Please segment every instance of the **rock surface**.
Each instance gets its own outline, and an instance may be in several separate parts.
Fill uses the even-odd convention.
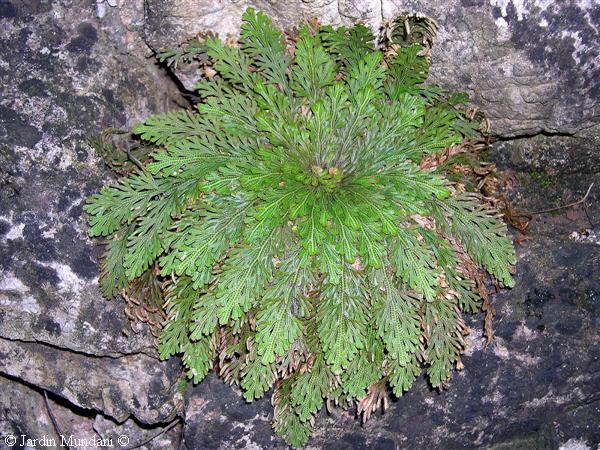
[[[204,0],[147,0],[144,27],[146,43],[155,50],[173,47],[200,32],[211,30],[224,36],[237,34],[241,15],[248,5],[266,12],[280,28],[290,30],[303,21],[316,17],[323,23],[351,25],[357,21],[366,23],[376,30],[386,21],[403,12],[422,13],[438,21],[439,30],[433,50],[432,79],[447,89],[468,92],[476,105],[486,111],[492,121],[494,134],[507,137],[530,135],[541,132],[556,134],[582,134],[597,133],[599,124],[600,68],[598,64],[599,56],[600,4],[587,1],[551,2],[540,0],[428,0],[370,0],[366,1],[342,0],[288,0],[284,1],[242,0],[233,2]],[[197,77],[185,72],[177,72],[187,89],[192,90]]]
[[[126,11],[101,23],[88,1],[2,1],[0,7],[0,200],[0,374],[11,379],[0,378],[0,436],[18,430],[29,437],[56,436],[39,406],[41,395],[30,387],[45,390],[75,412],[92,436],[91,420],[98,414],[119,422],[134,420],[137,428],[162,424],[175,417],[178,398],[176,387],[180,371],[176,360],[164,364],[154,356],[153,341],[147,333],[124,335],[129,325],[119,301],[108,302],[99,295],[97,262],[102,249],[88,240],[86,220],[82,209],[85,198],[110,178],[98,156],[85,140],[108,127],[127,128],[148,115],[171,108],[180,97],[172,82],[145,56],[150,53],[144,43],[129,31]],[[80,429],[72,423],[69,430]]]
[[[13,435],[21,446],[15,444],[14,448],[26,448],[24,444],[29,439],[39,439],[38,443],[27,448],[65,448],[65,442],[70,448],[85,449],[113,447],[118,448],[119,438],[124,435],[131,445],[144,442],[156,434],[156,430],[142,427],[133,418],[119,424],[112,419],[94,411],[77,408],[60,397],[48,393],[48,405],[46,405],[43,392],[31,385],[27,386],[13,379],[0,377],[0,391],[4,394],[0,403],[0,449],[8,449],[5,438]],[[152,446],[141,446],[145,448],[171,450],[177,446],[180,431],[175,429],[173,433],[167,433],[152,441]],[[52,421],[53,417],[64,436],[64,440],[59,437]],[[99,440],[105,440],[97,445],[83,445],[87,442],[95,442]]]
[[[48,392],[51,410],[65,433],[81,438],[127,434],[132,445],[147,440],[178,415],[186,422],[140,448],[173,449],[182,437],[185,449],[286,448],[270,428],[272,409],[267,398],[247,405],[237,391],[212,376],[185,391],[185,409],[177,385],[180,372],[177,360],[159,362],[148,333],[123,335],[129,325],[120,302],[102,300],[97,287],[99,247],[87,238],[83,200],[111,177],[85,139],[109,127],[126,129],[151,114],[184,104],[174,82],[153,63],[152,52],[210,28],[223,35],[236,30],[247,1],[223,2],[192,0],[76,0],[0,0],[0,333],[0,436],[57,437],[42,392]],[[490,115],[498,138],[493,157],[514,179],[514,189],[508,193],[519,211],[536,211],[580,200],[592,182],[596,183],[585,202],[574,208],[534,216],[519,252],[517,288],[496,295],[495,342],[484,350],[479,316],[472,318],[471,350],[446,392],[431,392],[423,379],[384,414],[376,416],[363,426],[348,413],[321,414],[310,446],[314,448],[595,448],[600,442],[597,419],[600,414],[599,318],[600,284],[596,271],[600,264],[600,158],[598,154],[598,47],[599,7],[592,2],[564,2],[479,0],[354,2],[350,0],[270,1],[258,0],[252,5],[269,13],[281,27],[289,29],[300,20],[319,16],[324,23],[347,24],[359,20],[376,27],[399,11],[420,11],[438,20],[440,28],[433,55],[433,77],[448,88],[468,90],[476,103]],[[191,86],[193,73],[178,81]],[[0,437],[0,449],[10,448]]]

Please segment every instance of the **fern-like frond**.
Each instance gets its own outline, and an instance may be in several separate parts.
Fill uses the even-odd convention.
[[[483,207],[476,195],[465,193],[458,196],[450,198],[442,202],[436,202],[435,217],[440,226],[447,228],[463,242],[468,252],[476,263],[487,270],[499,280],[510,287],[515,284],[509,270],[516,262],[512,241],[507,235],[506,225],[490,211]]]
[[[109,236],[120,228],[122,224],[130,223],[137,217],[145,213],[149,204],[154,197],[162,195],[169,187],[155,179],[149,174],[143,172],[139,172],[134,175],[121,180],[117,185],[106,187],[101,192],[90,197],[83,209],[90,215],[90,236]]]
[[[388,379],[394,394],[399,397],[403,395],[405,391],[409,390],[421,372],[421,363],[416,354],[413,354],[408,364],[402,365],[399,359],[396,360],[390,359],[387,362]]]
[[[204,136],[207,132],[207,125],[200,115],[183,109],[182,111],[168,112],[156,115],[149,118],[144,122],[134,127],[133,132],[142,138],[157,145],[170,145],[185,141],[190,138],[196,136]]]
[[[342,370],[347,368],[349,363],[365,345],[369,316],[369,301],[364,285],[364,276],[357,273],[351,267],[344,265],[338,284],[326,284],[323,289],[323,302],[319,307],[318,318],[319,324],[318,331],[325,358],[334,374],[340,374]]]
[[[430,382],[433,387],[440,387],[450,376],[451,372],[464,349],[464,326],[461,316],[454,303],[446,299],[439,299],[427,304],[424,318],[427,341],[426,357],[428,366],[427,373]]]
[[[225,325],[231,320],[236,321],[242,317],[258,299],[273,274],[273,268],[272,259],[274,255],[273,240],[274,232],[270,232],[267,236],[264,236],[261,242],[252,247],[241,245],[233,249],[219,276],[219,281],[214,300],[218,303],[218,315],[220,324]]]
[[[300,40],[296,43],[295,54],[295,65],[292,72],[292,87],[295,95],[301,98],[306,98],[311,104],[320,98],[325,88],[333,83],[337,72],[335,63],[330,56],[325,50],[318,37],[314,35],[310,35],[308,28],[304,27],[300,32]]]
[[[126,275],[130,280],[140,276],[162,252],[164,248],[163,234],[167,230],[172,216],[180,212],[187,197],[199,193],[199,184],[197,180],[184,180],[177,182],[168,193],[163,194],[149,201],[143,216],[137,221],[135,229],[128,238],[127,251],[125,258]]]
[[[250,402],[261,397],[271,388],[277,377],[274,364],[270,363],[265,365],[253,352],[241,372],[241,379],[240,384],[244,392],[245,399]]]
[[[276,433],[282,437],[291,445],[296,448],[300,447],[305,444],[308,440],[312,431],[312,421],[302,421],[293,406],[292,402],[293,388],[296,377],[291,377],[281,382],[273,394],[274,416],[273,427]]]
[[[190,341],[190,326],[192,322],[194,306],[198,300],[199,293],[192,288],[191,281],[187,278],[182,277],[175,282],[170,284],[167,290],[165,306],[167,313],[167,323],[160,337],[159,348],[159,352],[161,359],[167,359],[176,354],[184,352],[187,346],[192,345]]]
[[[309,421],[323,405],[325,398],[331,389],[331,383],[334,378],[333,374],[325,362],[323,355],[318,355],[309,370],[301,374],[294,379],[291,395],[291,403],[295,412],[302,422]]]
[[[409,291],[402,291],[393,278],[392,274],[387,273],[386,269],[379,269],[374,274],[374,282],[377,287],[373,292],[375,313],[374,318],[378,335],[382,340],[390,358],[397,361],[399,365],[404,366],[410,363],[411,359],[419,344],[420,330],[420,300]]]
[[[179,227],[173,232],[174,242],[170,244],[173,250],[161,258],[161,266],[163,275],[169,275],[174,272],[178,275],[186,275],[192,278],[194,290],[205,285],[210,281],[213,267],[220,259],[231,243],[237,241],[241,236],[246,216],[253,203],[241,197],[231,197],[227,203],[216,205],[211,205],[211,199],[207,198],[208,207],[199,214],[196,210],[189,211],[183,214]]]
[[[368,387],[381,380],[383,373],[384,347],[382,343],[374,330],[370,329],[367,335],[366,344],[364,348],[359,352],[358,356],[351,361],[348,368],[344,373],[342,377],[342,390],[349,400],[355,399],[360,400],[366,396]]]
[[[277,84],[285,88],[289,82],[286,73],[289,62],[284,53],[285,51],[284,39],[282,34],[278,29],[274,27],[271,21],[266,15],[261,12],[257,12],[251,8],[248,8],[242,17],[242,22],[240,37],[240,45],[244,52],[252,58],[253,63],[259,70],[267,82]]]
[[[120,290],[127,285],[128,279],[126,275],[125,262],[125,256],[127,252],[127,242],[132,229],[125,225],[122,230],[118,232],[110,239],[106,242],[106,250],[104,254],[99,282],[101,289],[103,295],[108,298],[112,298],[116,296]]]
[[[375,37],[369,28],[362,23],[350,28],[343,27],[335,28],[328,26],[321,27],[319,31],[324,46],[327,51],[334,55],[335,59],[339,62],[346,68],[354,67],[367,54],[374,51],[374,43]]]
[[[396,276],[405,283],[412,290],[424,296],[427,301],[433,301],[437,295],[438,277],[440,272],[433,259],[430,250],[418,239],[418,235],[410,230],[402,230],[392,242],[390,248],[390,262],[394,265]]]
[[[288,351],[293,343],[301,336],[304,326],[302,319],[303,313],[306,309],[305,302],[305,286],[309,279],[306,269],[307,259],[296,257],[285,262],[275,275],[271,284],[262,297],[256,320],[257,331],[255,341],[258,356],[263,364],[270,364],[275,362],[277,357],[283,357]]]

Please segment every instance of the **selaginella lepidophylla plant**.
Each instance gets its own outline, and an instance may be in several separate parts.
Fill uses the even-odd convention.
[[[513,286],[514,249],[504,224],[482,199],[452,180],[434,163],[435,157],[480,134],[475,123],[464,115],[460,96],[445,96],[437,86],[424,84],[429,64],[422,45],[374,44],[375,39],[367,27],[303,26],[294,38],[285,37],[265,16],[250,9],[244,14],[238,44],[229,45],[215,37],[195,41],[194,53],[203,64],[205,77],[196,86],[201,100],[194,108],[152,116],[133,131],[156,148],[147,164],[90,198],[85,210],[90,214],[91,235],[109,237],[101,281],[104,292],[111,297],[150,271],[161,271],[168,319],[160,336],[160,357],[182,356],[189,377],[198,383],[214,367],[226,381],[239,384],[249,402],[274,389],[274,431],[292,445],[299,446],[308,441],[316,414],[325,405],[357,406],[367,416],[384,402],[387,384],[400,397],[424,369],[432,387],[443,387],[455,366],[461,367],[465,329],[462,312],[479,310],[483,274],[506,286]]]

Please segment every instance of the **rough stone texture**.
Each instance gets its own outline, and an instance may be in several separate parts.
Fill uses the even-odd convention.
[[[546,136],[541,134],[530,138],[514,139],[495,143],[496,150],[495,155],[499,162],[508,168],[525,171],[549,171],[558,172],[562,175],[585,174],[600,173],[600,157],[597,152],[600,147],[600,135],[596,134],[587,138],[583,138],[568,136]]]
[[[117,444],[120,436],[126,436],[131,444],[142,443],[156,434],[156,430],[142,427],[132,419],[119,424],[103,415],[94,411],[77,408],[60,397],[48,393],[49,401],[47,407],[44,398],[43,391],[14,379],[0,378],[0,437],[0,450],[6,450],[10,448],[4,439],[10,435],[16,437],[19,444],[38,440],[37,445],[30,445],[29,448],[60,448],[61,443],[69,443],[69,437],[73,439],[70,446],[81,450],[102,447],[77,445],[85,440],[89,442],[100,439],[112,440],[113,446]],[[171,450],[177,446],[180,430],[165,434],[140,448],[147,450]],[[59,428],[64,435],[63,442],[54,427],[50,414],[54,416]],[[17,445],[16,448],[24,448]]]
[[[25,343],[1,339],[0,344],[0,357],[3,362],[2,373],[54,393],[80,408],[98,410],[120,422],[132,416],[144,424],[160,423],[173,419],[176,412],[173,380],[177,378],[179,372],[179,364],[175,359],[165,363],[158,363],[154,358],[141,354],[123,356],[119,358],[103,357],[94,357],[35,343]]]
[[[9,448],[5,441],[4,437],[9,435],[14,436],[28,435],[41,437],[45,435],[54,436],[51,420],[47,414],[40,414],[40,412],[45,410],[44,400],[42,395],[26,386],[14,381],[0,377],[0,392],[5,393],[10,393],[10,395],[3,394],[0,404],[0,443],[0,449],[4,450]]]
[[[3,91],[0,101],[0,157],[2,181],[2,210],[0,214],[0,267],[2,274],[0,281],[0,336],[27,341],[40,341],[81,352],[98,355],[136,352],[150,347],[151,342],[140,335],[128,340],[120,330],[128,325],[117,302],[107,303],[100,297],[97,285],[97,259],[102,250],[86,237],[87,227],[82,211],[84,199],[100,187],[108,177],[94,151],[85,143],[85,139],[108,127],[126,128],[152,113],[167,108],[174,93],[172,86],[158,70],[142,58],[119,54],[120,49],[98,25],[86,2],[72,5],[26,3],[4,4],[0,41],[1,54],[0,69]]]
[[[178,361],[163,363],[154,356],[153,341],[147,333],[124,335],[123,330],[129,327],[121,302],[103,300],[98,289],[98,258],[103,250],[87,238],[87,224],[82,208],[85,198],[110,179],[101,161],[85,140],[108,127],[127,128],[153,113],[171,108],[181,97],[171,81],[147,56],[151,52],[133,31],[143,17],[143,2],[132,3],[99,21],[89,1],[26,1],[0,1],[0,235],[0,435],[19,429],[35,438],[50,432],[36,388],[45,389],[81,420],[83,436],[93,432],[89,415],[102,414],[117,421],[134,420],[133,430],[166,422],[176,414],[176,385],[180,372]]]
[[[324,23],[348,25],[361,20],[377,30],[383,22],[402,12],[421,12],[436,20],[440,26],[433,52],[432,79],[448,89],[469,91],[474,102],[491,117],[495,134],[507,137],[539,133],[583,134],[596,133],[599,122],[599,86],[598,47],[600,20],[600,4],[588,1],[552,2],[541,0],[382,0],[357,1],[353,0],[288,0],[284,1],[244,0],[235,2],[204,0],[147,0],[145,12],[145,40],[155,50],[174,46],[199,32],[211,30],[223,36],[237,33],[242,12],[248,5],[264,11],[283,29],[291,29],[303,20],[317,17]],[[178,72],[187,89],[192,90],[196,77],[184,72]]]
[[[548,136],[538,135],[531,138],[517,139],[496,143],[494,155],[496,160],[506,172],[516,178],[519,188],[510,196],[520,211],[533,212],[566,205],[581,199],[589,188],[593,184],[586,202],[590,207],[553,212],[552,214],[561,213],[568,215],[567,221],[575,222],[585,216],[586,224],[580,231],[573,226],[570,232],[577,233],[588,228],[592,234],[598,233],[600,213],[598,210],[600,202],[600,154],[598,148],[600,137],[582,138],[563,136]]]

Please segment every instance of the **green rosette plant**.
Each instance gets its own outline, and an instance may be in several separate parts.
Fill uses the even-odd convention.
[[[465,115],[461,96],[446,96],[434,85],[424,84],[429,70],[425,49],[418,42],[402,46],[390,42],[375,45],[375,36],[365,27],[303,26],[294,38],[286,38],[262,13],[249,9],[245,12],[237,45],[229,45],[214,36],[194,41],[193,56],[204,65],[205,76],[196,87],[201,100],[194,108],[152,116],[133,131],[156,148],[147,163],[89,198],[90,234],[108,238],[100,285],[107,296],[114,296],[153,270],[163,281],[167,320],[160,336],[160,357],[181,356],[189,377],[198,383],[214,367],[227,381],[238,384],[249,402],[274,389],[274,430],[290,444],[297,447],[308,441],[316,413],[326,405],[356,406],[367,417],[383,403],[387,384],[400,397],[424,369],[432,387],[443,387],[456,366],[461,367],[465,329],[462,313],[478,311],[485,277],[505,286],[513,286],[514,248],[504,223],[482,198],[452,180],[433,161],[440,154],[480,135],[477,124]]]

